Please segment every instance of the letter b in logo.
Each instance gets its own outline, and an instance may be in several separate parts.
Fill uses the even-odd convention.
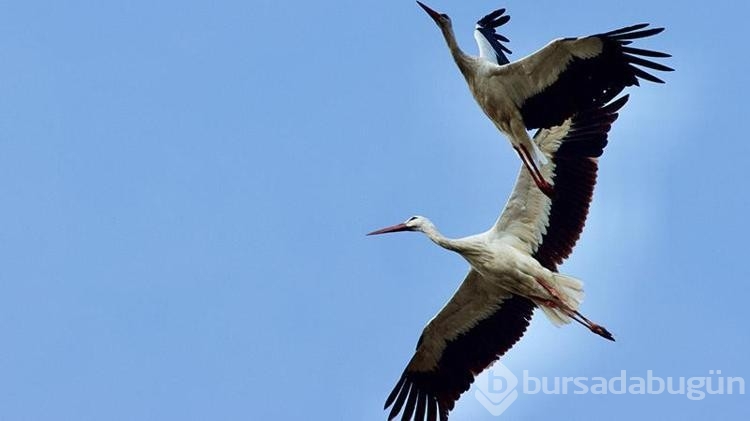
[[[498,416],[504,412],[518,397],[518,393],[515,389],[518,383],[517,377],[501,363],[497,363],[484,375],[480,375],[477,379],[475,397],[492,415]]]

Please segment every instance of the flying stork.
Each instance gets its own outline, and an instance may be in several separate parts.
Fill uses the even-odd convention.
[[[535,307],[540,307],[552,322],[557,326],[577,321],[605,339],[614,340],[610,332],[583,316],[578,310],[583,295],[582,282],[557,272],[557,265],[569,256],[584,226],[596,181],[598,159],[607,143],[608,131],[628,97],[624,96],[606,105],[585,110],[551,128],[538,130],[533,140],[551,162],[540,170],[553,183],[556,193],[552,200],[535,186],[530,174],[521,167],[514,189],[503,211],[492,228],[480,234],[454,240],[443,236],[426,217],[414,216],[400,224],[374,231],[367,235],[406,231],[420,231],[441,247],[459,253],[471,264],[468,274],[451,299],[425,327],[417,343],[416,351],[385,403],[385,408],[391,407],[389,421],[402,412],[402,420],[448,420],[448,414],[461,394],[469,388],[474,378],[513,346],[524,334]]]
[[[639,78],[658,83],[665,82],[637,66],[663,71],[673,71],[668,67],[642,57],[670,58],[670,54],[630,47],[632,40],[651,36],[662,32],[664,28],[647,28],[648,24],[639,24],[599,34],[578,38],[563,38],[554,40],[538,51],[511,64],[505,53],[511,53],[502,43],[510,40],[494,31],[510,20],[504,9],[495,10],[478,21],[474,33],[479,49],[479,57],[468,56],[458,46],[449,16],[437,12],[417,0],[417,2],[438,25],[459,69],[464,76],[475,99],[497,128],[507,136],[538,187],[549,197],[554,193],[552,188],[540,171],[547,160],[527,134],[527,129],[548,128],[559,125],[566,119],[583,110],[608,103],[626,87],[639,84]]]

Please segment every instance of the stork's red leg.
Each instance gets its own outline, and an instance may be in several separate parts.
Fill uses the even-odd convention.
[[[539,305],[551,308],[558,308],[566,312],[567,315],[580,324],[589,329],[591,329],[590,324],[580,318],[577,313],[571,310],[560,301],[556,299],[549,299],[536,296],[529,296],[533,301]]]
[[[558,292],[545,281],[539,278],[535,278],[540,285],[554,298],[551,300],[540,298],[540,302],[554,305],[547,305],[550,307],[557,307],[564,311],[574,320],[588,328],[592,332],[608,340],[615,341],[613,335],[604,327],[591,321],[579,312],[564,304]]]
[[[553,297],[556,299],[561,301],[561,298],[558,292],[544,280],[539,278],[535,278],[540,285]]]
[[[598,324],[591,321],[581,314],[580,312],[573,310],[574,314],[581,318],[586,324],[589,329],[594,333],[608,340],[615,341],[613,335],[604,327]]]
[[[553,198],[554,190],[551,184],[548,183],[544,178],[539,169],[527,150],[524,145],[519,145],[520,149],[516,149],[524,164],[531,174],[533,179],[538,187],[544,194],[550,198]]]
[[[521,159],[523,164],[529,172],[530,175],[537,186],[546,194],[545,190],[549,191],[549,185],[542,177],[540,180],[540,174],[534,170],[535,166],[529,160],[526,154],[523,153],[522,150],[515,146],[514,148]]]

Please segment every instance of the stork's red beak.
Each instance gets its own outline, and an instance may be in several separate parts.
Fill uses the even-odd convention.
[[[391,226],[374,231],[367,234],[368,236],[388,233],[404,231],[408,231],[412,229],[405,224],[405,223],[395,225]]]
[[[440,13],[437,12],[419,1],[417,1],[418,5],[423,9],[429,14],[431,18],[437,22],[440,18]]]

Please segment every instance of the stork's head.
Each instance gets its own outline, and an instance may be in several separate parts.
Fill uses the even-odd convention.
[[[408,231],[417,231],[424,232],[424,230],[433,224],[426,218],[422,216],[412,216],[404,222],[399,224],[380,229],[369,233],[366,235],[375,235],[395,232]]]
[[[446,14],[440,13],[430,8],[424,4],[417,0],[418,5],[427,12],[427,13],[436,23],[441,29],[446,29],[451,27],[451,21],[450,17]]]

